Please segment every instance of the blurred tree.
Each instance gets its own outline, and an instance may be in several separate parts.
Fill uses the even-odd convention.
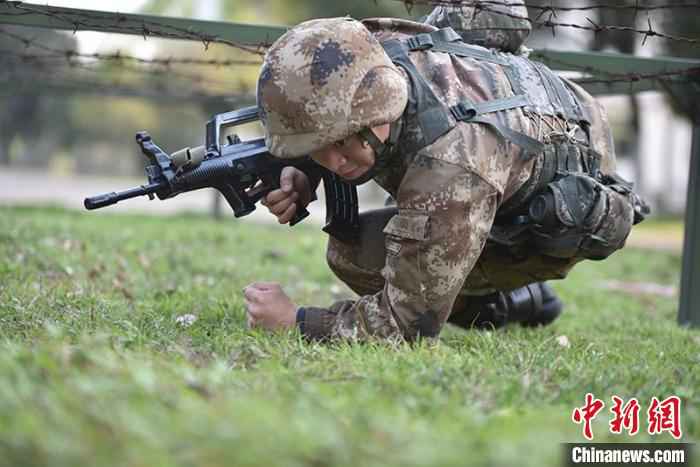
[[[637,190],[643,190],[642,182],[644,178],[642,174],[643,168],[641,157],[638,157],[638,147],[640,124],[640,109],[639,102],[635,94],[630,94],[627,99],[630,106],[627,122],[631,131],[626,132],[629,136],[624,140],[628,151],[620,152],[620,131],[617,135],[618,153],[632,155]],[[591,50],[598,51],[612,49],[625,54],[634,55],[640,39],[639,35],[626,31],[613,31],[601,31],[593,35],[591,43]],[[636,27],[639,16],[639,12],[631,9],[599,9],[597,24]],[[618,2],[621,6],[633,6],[645,3],[638,0],[622,0]]]
[[[0,116],[0,164],[7,165],[10,163],[10,146],[13,140],[17,136],[24,136],[26,140],[31,133],[36,130],[37,115],[41,101],[39,94],[32,95],[19,95],[11,96],[0,99],[0,107],[4,108]]]
[[[662,26],[664,31],[672,35],[697,39],[700,28],[700,16],[697,11],[680,8],[666,11],[663,17]],[[700,77],[695,76],[693,84],[689,85],[679,92],[674,93],[673,104],[674,110],[683,114],[694,121],[700,117]],[[665,41],[665,52],[673,56],[699,59],[700,55],[700,48],[695,44],[679,41]]]
[[[38,54],[42,51],[33,45],[26,45],[9,36],[0,35],[0,61],[3,73],[0,78],[4,82],[3,87],[7,92],[0,94],[0,106],[3,110],[0,114],[0,164],[10,164],[10,146],[15,138],[20,137],[26,142],[35,140],[37,135],[49,134],[57,145],[69,142],[72,136],[72,129],[65,125],[55,125],[55,121],[66,122],[67,105],[55,101],[43,87],[37,84],[31,88],[31,92],[16,92],[14,85],[30,76],[38,77],[50,75],[50,69],[30,68],[17,57],[17,53],[30,54]],[[74,49],[76,45],[75,38],[68,34],[53,31],[4,26],[2,31],[30,38],[37,44],[50,44],[55,48]],[[45,156],[32,151],[30,145],[26,145],[28,150],[20,156],[26,164],[41,165],[46,162]],[[25,74],[29,70],[31,75]]]

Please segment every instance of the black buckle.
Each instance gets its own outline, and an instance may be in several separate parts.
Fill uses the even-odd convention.
[[[433,47],[434,43],[432,37],[426,33],[422,33],[409,38],[405,41],[410,51],[427,50]]]
[[[459,121],[468,121],[477,116],[478,112],[476,108],[470,103],[461,102],[449,108],[455,119]]]

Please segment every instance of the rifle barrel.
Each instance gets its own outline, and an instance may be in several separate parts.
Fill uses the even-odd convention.
[[[145,185],[119,192],[111,192],[98,195],[91,197],[85,198],[84,203],[85,208],[89,210],[97,209],[111,205],[123,200],[151,194],[156,192],[164,186],[158,182],[153,184]]]

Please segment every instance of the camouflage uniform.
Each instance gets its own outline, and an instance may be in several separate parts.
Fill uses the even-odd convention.
[[[312,338],[413,340],[419,337],[436,337],[452,313],[467,313],[476,311],[464,309],[468,297],[498,290],[510,290],[536,281],[563,278],[581,257],[557,257],[534,252],[525,245],[511,245],[496,234],[494,223],[509,200],[543,169],[543,154],[527,159],[522,148],[505,140],[485,125],[461,122],[427,146],[414,150],[423,136],[419,126],[404,117],[398,144],[387,162],[376,169],[373,179],[396,200],[396,207],[362,214],[360,239],[353,243],[343,243],[333,238],[329,238],[327,260],[334,273],[360,296],[356,301],[339,301],[328,308],[302,307],[297,317],[303,333]],[[521,108],[497,112],[496,120],[514,130],[546,143],[564,142],[577,149],[577,163],[585,165],[588,154],[601,155],[599,162],[603,174],[615,171],[615,156],[606,117],[600,105],[590,96],[574,84],[568,83],[591,123],[589,132],[559,118],[528,112]],[[496,64],[427,50],[411,53],[411,59],[436,96],[448,106],[467,100],[481,102],[513,96],[514,92],[502,67]],[[396,19],[368,19],[362,23],[380,41],[407,38],[417,33],[435,31],[435,26]],[[408,86],[409,76],[400,68]]]

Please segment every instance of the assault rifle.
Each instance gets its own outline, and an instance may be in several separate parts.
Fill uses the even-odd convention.
[[[91,210],[105,207],[127,199],[142,196],[164,200],[182,193],[211,187],[217,189],[224,197],[232,209],[235,217],[242,217],[254,211],[256,203],[271,191],[279,188],[281,170],[286,166],[293,166],[305,172],[310,180],[323,180],[326,199],[326,224],[323,230],[338,239],[348,241],[356,238],[358,231],[358,203],[356,187],[344,181],[334,173],[318,165],[307,156],[296,159],[279,159],[270,154],[262,137],[243,142],[236,134],[226,136],[225,143],[221,143],[223,129],[259,120],[258,108],[254,106],[216,115],[206,125],[206,145],[195,148],[186,148],[169,155],[157,146],[147,132],[136,133],[136,141],[150,164],[144,169],[149,183],[125,191],[108,193],[86,198],[84,204],[86,209]],[[308,211],[299,205],[290,225],[295,225],[309,215]]]

